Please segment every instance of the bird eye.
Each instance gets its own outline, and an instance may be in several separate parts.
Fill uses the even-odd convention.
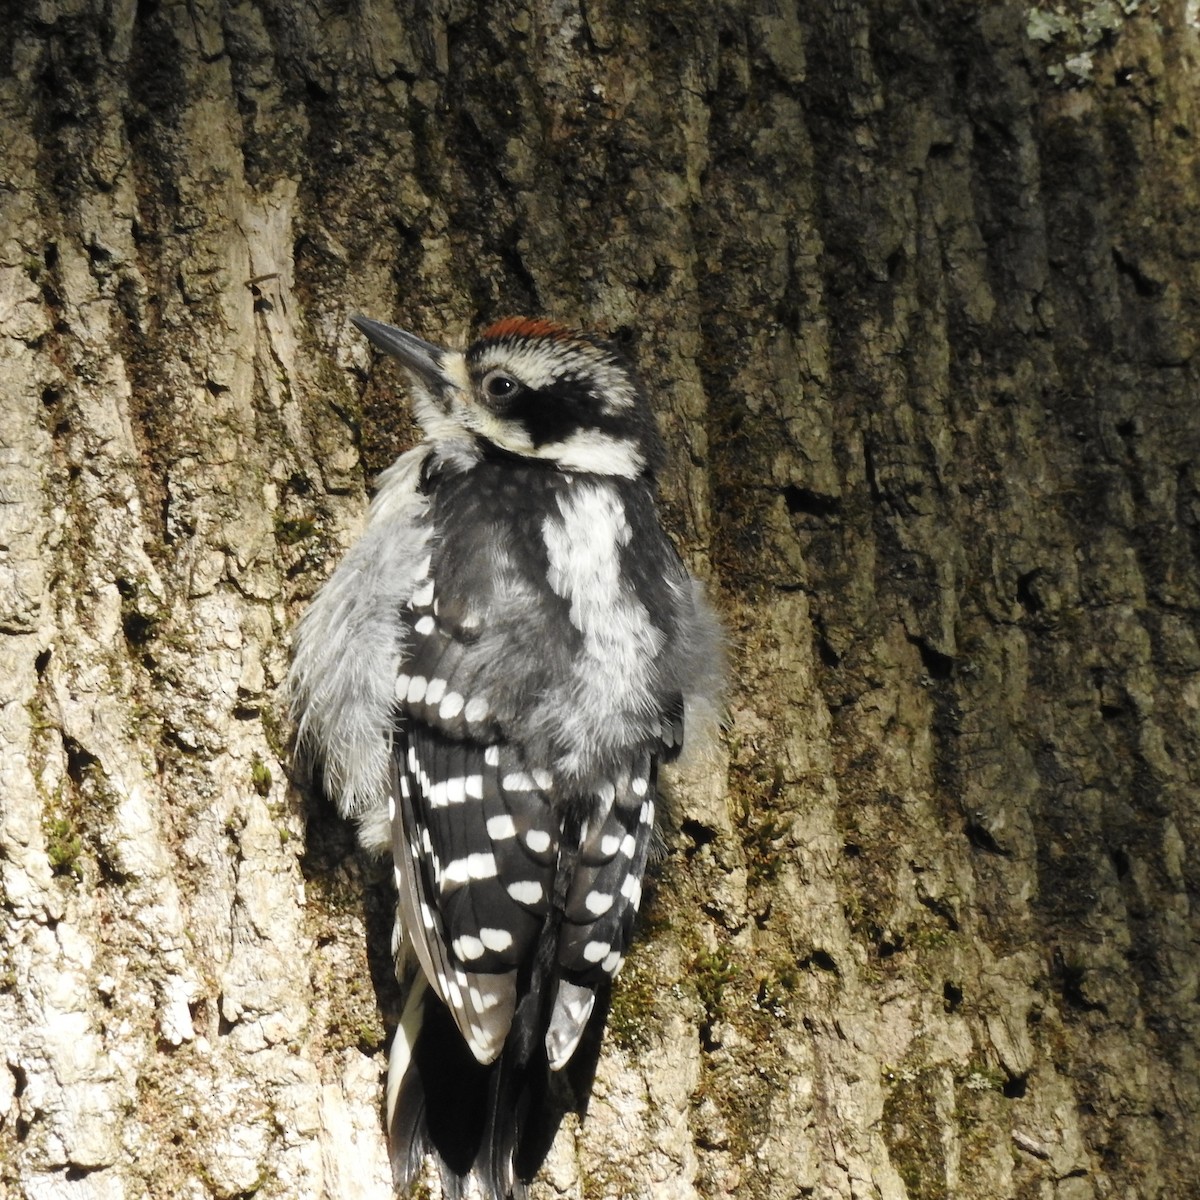
[[[482,386],[485,393],[488,397],[496,400],[511,398],[520,390],[521,386],[517,381],[510,376],[500,371],[492,371],[484,378]]]

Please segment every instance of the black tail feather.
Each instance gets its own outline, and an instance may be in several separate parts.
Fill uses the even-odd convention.
[[[421,1026],[390,1118],[389,1143],[394,1184],[400,1195],[407,1195],[419,1176],[424,1155],[431,1155],[440,1172],[444,1194],[450,1200],[466,1197],[470,1177],[477,1177],[487,1200],[523,1200],[530,1182],[548,1154],[564,1115],[571,1110],[583,1116],[595,1071],[608,1007],[607,995],[599,997],[586,1032],[571,1062],[560,1072],[550,1072],[543,1046],[523,1047],[525,1062],[519,1060],[515,1047],[508,1044],[495,1064],[481,1065],[472,1056],[446,1007],[430,992],[424,999]]]
[[[447,1009],[430,990],[424,998],[420,1029],[398,1093],[389,1128],[389,1144],[394,1183],[401,1195],[408,1192],[419,1172],[424,1154],[431,1154],[440,1167],[447,1196],[458,1196],[460,1189],[453,1181],[465,1181],[477,1160],[483,1140],[492,1067],[479,1064],[472,1055]]]
[[[431,1154],[439,1166],[446,1200],[465,1197],[471,1176],[477,1177],[487,1200],[525,1200],[526,1188],[548,1154],[563,1117],[569,1110],[584,1115],[594,1076],[609,1006],[610,986],[601,987],[583,1036],[568,1065],[558,1072],[550,1071],[544,1040],[548,1014],[556,993],[558,974],[557,949],[566,897],[575,868],[582,813],[568,812],[562,837],[554,897],[533,957],[518,984],[519,1001],[502,1053],[494,1063],[482,1066],[475,1060],[448,1010],[430,989],[424,999],[421,1023],[390,1120],[389,1139],[393,1175],[397,1189],[405,1195],[420,1172],[423,1156]]]
[[[610,1004],[610,987],[599,988],[596,1002],[581,1040],[568,1064],[561,1071],[550,1071],[542,1055],[540,1072],[532,1073],[526,1081],[519,1139],[515,1149],[514,1161],[518,1178],[531,1181],[549,1153],[563,1117],[569,1112],[583,1118],[586,1114],[598,1061]]]

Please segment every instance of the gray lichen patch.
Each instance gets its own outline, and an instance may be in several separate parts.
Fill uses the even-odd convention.
[[[1156,24],[1160,6],[1157,0],[1093,0],[1085,3],[1040,3],[1028,10],[1026,33],[1029,39],[1044,46],[1047,58],[1046,73],[1057,85],[1084,86],[1091,83],[1100,62],[1109,58],[1107,52],[1136,18]]]

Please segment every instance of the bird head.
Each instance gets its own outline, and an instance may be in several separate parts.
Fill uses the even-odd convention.
[[[473,441],[485,453],[489,448],[565,471],[634,478],[656,471],[663,453],[655,420],[627,362],[609,341],[544,321],[513,317],[488,326],[465,351],[441,348],[399,328],[355,315],[352,321],[378,349],[398,358],[411,378],[415,415],[429,440]]]

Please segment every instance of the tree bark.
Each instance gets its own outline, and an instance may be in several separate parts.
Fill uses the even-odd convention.
[[[727,755],[678,782],[670,845],[623,977],[587,1122],[563,1131],[534,1194],[578,1197],[1183,1198],[1200,1196],[1198,1030],[1200,843],[1200,185],[1196,88],[1200,22],[1193,0],[998,3],[550,2],[44,0],[0,16],[0,891],[0,1196],[54,1199],[389,1196],[379,1091],[398,998],[390,975],[388,870],[357,855],[350,828],[289,780],[288,725],[280,691],[293,621],[362,525],[369,480],[413,439],[401,381],[347,324],[357,310],[439,340],[522,310],[605,331],[627,347],[657,402],[672,456],[663,482],[669,521],[732,631]]]

